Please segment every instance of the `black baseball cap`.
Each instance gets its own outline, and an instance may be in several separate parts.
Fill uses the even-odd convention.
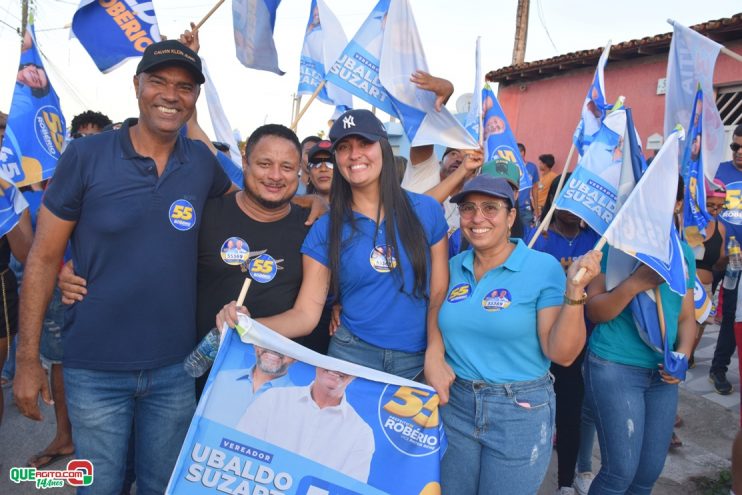
[[[353,135],[360,136],[370,141],[377,142],[383,138],[388,138],[387,133],[385,128],[381,122],[371,111],[364,109],[354,109],[346,112],[336,119],[329,132],[329,137],[332,142],[333,151],[339,141],[349,136]]]
[[[151,44],[146,48],[136,70],[137,75],[143,72],[149,72],[160,67],[172,65],[178,65],[190,71],[195,78],[198,84],[202,84],[206,81],[202,71],[202,65],[201,60],[198,54],[177,40],[166,40]]]
[[[316,144],[308,151],[307,156],[307,160],[310,162],[314,162],[315,156],[321,153],[328,154],[330,157],[328,161],[334,162],[332,151],[332,143],[327,140],[321,140]]]

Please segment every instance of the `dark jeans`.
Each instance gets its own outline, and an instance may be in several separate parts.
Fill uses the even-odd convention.
[[[736,342],[734,332],[735,316],[737,300],[738,285],[733,289],[724,288],[722,306],[722,321],[712,362],[710,372],[719,371],[726,372],[732,356],[736,349]]]
[[[558,458],[558,487],[571,487],[574,481],[575,471],[580,444],[581,422],[584,388],[582,373],[582,366],[584,355],[584,350],[572,365],[566,367],[553,363],[550,369],[555,378],[554,389],[556,396],[556,426],[557,436],[556,447]]]

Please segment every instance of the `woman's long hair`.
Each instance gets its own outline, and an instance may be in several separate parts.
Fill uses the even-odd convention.
[[[387,139],[382,137],[379,142],[382,153],[382,163],[379,188],[380,192],[376,222],[377,228],[382,211],[386,220],[384,232],[388,249],[384,254],[388,266],[400,283],[400,291],[410,293],[419,298],[427,298],[428,275],[427,268],[429,247],[426,240],[427,236],[414,210],[408,197],[399,184],[392,148]],[[329,249],[329,267],[331,271],[331,293],[340,301],[339,286],[340,259],[343,241],[342,234],[344,222],[348,222],[351,227],[351,236],[356,235],[357,230],[352,209],[352,191],[349,184],[337,170],[333,175],[330,194]],[[398,236],[411,262],[414,274],[414,288],[405,288],[399,247],[397,241]],[[374,246],[376,246],[378,227],[374,235]],[[397,259],[395,268],[391,257]]]

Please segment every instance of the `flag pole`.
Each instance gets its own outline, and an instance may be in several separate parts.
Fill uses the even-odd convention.
[[[196,24],[194,29],[193,30],[193,31],[197,31],[211,16],[224,2],[226,0],[219,0],[204,17]]]
[[[290,127],[296,133],[297,126],[299,121],[302,117],[308,108],[324,87],[326,83],[326,80],[323,80],[318,86],[310,97],[306,104],[295,118]]]
[[[548,228],[551,219],[556,208],[556,200],[563,186],[575,149],[574,143],[573,142],[560,177],[555,195],[549,210],[542,220],[539,226],[529,242],[527,247],[531,248],[540,234]]]
[[[724,54],[737,61],[742,62],[742,55],[739,54],[729,49],[722,45],[720,52]]]
[[[661,297],[660,288],[656,286],[653,290],[657,307],[660,327],[661,338],[664,346],[665,341],[666,329]]]
[[[237,300],[237,306],[242,306],[246,297],[247,292],[250,286],[252,281],[250,277],[246,277],[245,281],[244,281]]]
[[[572,279],[572,283],[578,284],[582,278],[585,274],[587,270],[583,266],[578,272]],[[594,247],[593,250],[599,251],[603,249],[608,239],[603,235],[598,241]]]

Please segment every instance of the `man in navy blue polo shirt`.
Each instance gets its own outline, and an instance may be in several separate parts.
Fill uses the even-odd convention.
[[[90,295],[66,311],[64,334],[64,380],[77,457],[92,461],[95,471],[94,485],[80,488],[78,493],[120,494],[132,424],[136,432],[135,456],[138,494],[163,493],[195,407],[193,380],[183,370],[182,361],[195,345],[196,267],[199,228],[206,199],[226,193],[231,183],[205,144],[179,136],[179,130],[193,113],[203,79],[199,55],[178,41],[168,40],[148,46],[137,69],[134,84],[140,112],[139,118],[126,121],[121,129],[71,142],[61,158],[40,210],[36,238],[27,263],[22,293],[18,372],[14,390],[16,403],[23,414],[39,421],[38,393],[49,403],[49,391],[38,357],[39,333],[66,243],[71,239],[74,268],[86,281]]]

